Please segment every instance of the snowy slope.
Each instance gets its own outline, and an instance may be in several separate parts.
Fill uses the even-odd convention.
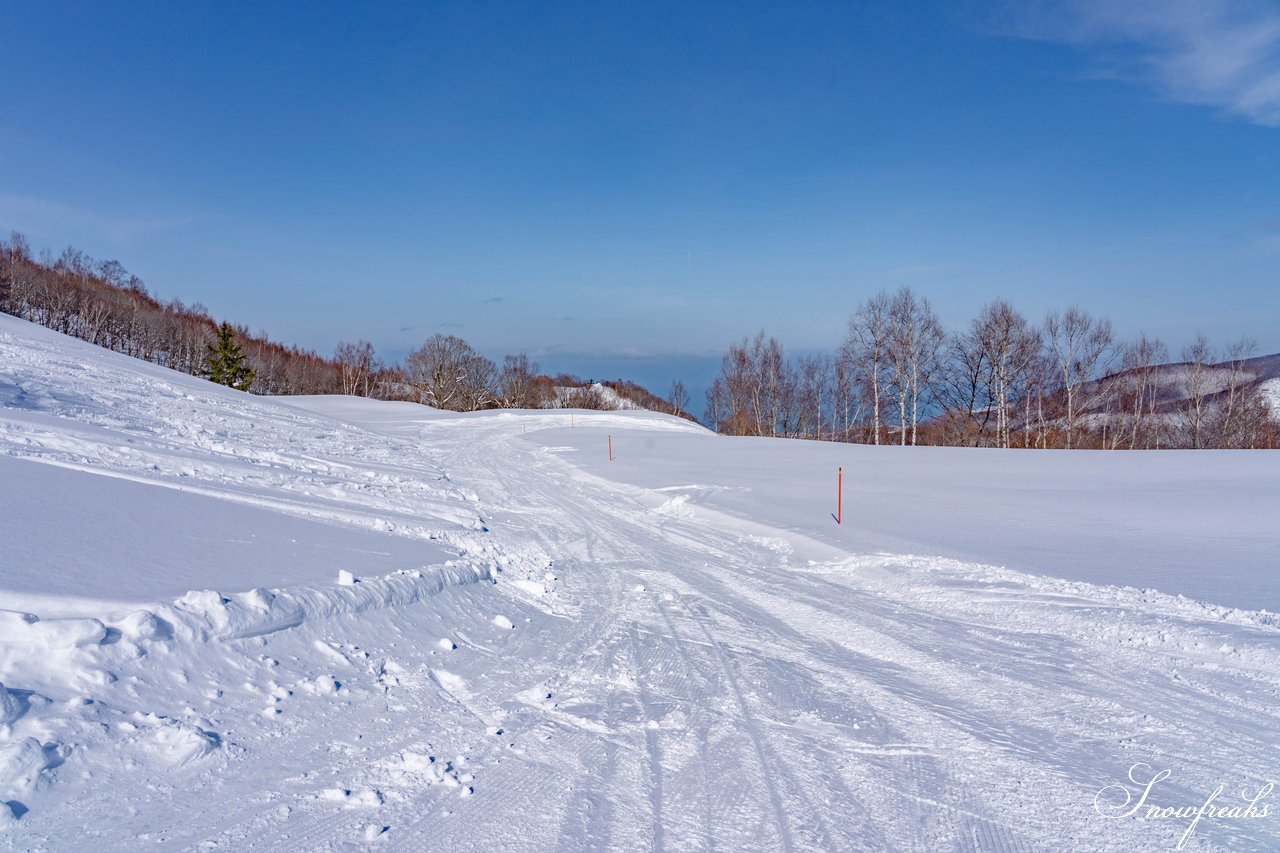
[[[607,410],[643,410],[642,406],[623,396],[614,389],[599,382],[581,386],[558,386],[554,387],[555,397],[555,405],[561,408],[569,406],[572,402],[575,395],[589,393],[595,395],[602,404],[600,408]]]
[[[1259,389],[1273,416],[1280,418],[1280,378],[1273,378],[1265,381],[1260,384]]]
[[[343,398],[260,399],[214,387],[0,316],[0,651],[0,842],[15,849],[406,850],[1167,850],[1177,845],[1192,818],[1117,818],[1121,782],[1136,796],[1144,764],[1172,772],[1149,795],[1160,806],[1198,806],[1221,784],[1231,806],[1273,780],[1280,719],[1280,627],[1262,607],[1277,599],[1270,545],[1278,505],[1273,466],[1264,453],[1237,465],[1206,454],[1043,455],[863,448],[720,438],[680,419],[640,412],[551,411],[448,414],[412,405]],[[1280,845],[1277,816],[1203,818],[1181,849],[1262,850]],[[831,520],[834,465],[847,469],[846,525]],[[1195,577],[1214,572],[1225,594],[1201,585]]]
[[[578,447],[571,431],[538,432],[536,441],[553,445],[573,444],[580,451],[571,457],[589,472],[635,488],[633,496],[649,492],[670,512],[706,508],[817,538],[844,551],[928,554],[1011,567],[1022,571],[1097,584],[1148,588],[1241,609],[1280,612],[1280,581],[1273,575],[1280,539],[1269,512],[1280,507],[1280,454],[1233,451],[1007,451],[986,448],[880,447],[768,438],[717,439],[699,434],[615,434],[613,463],[603,447]],[[834,525],[838,467],[844,469],[844,525]],[[711,475],[690,482],[694,471]]]

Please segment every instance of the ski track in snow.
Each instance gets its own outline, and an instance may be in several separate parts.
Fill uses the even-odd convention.
[[[266,528],[277,513],[431,543],[449,553],[385,576],[300,582],[280,588],[195,591],[130,609],[79,602],[73,619],[0,613],[0,845],[22,850],[340,850],[997,851],[1174,849],[1188,821],[1105,820],[1093,810],[1094,795],[1140,761],[1175,773],[1160,791],[1162,804],[1197,805],[1220,783],[1230,798],[1273,779],[1280,717],[1280,630],[1263,614],[1239,613],[1151,592],[1061,581],[927,555],[851,554],[816,538],[700,506],[713,485],[647,490],[588,474],[575,458],[610,432],[700,429],[666,416],[577,412],[574,435],[542,448],[536,430],[565,426],[564,412],[450,416],[417,407],[337,398],[279,401],[234,394],[0,317],[0,454],[260,507]],[[1280,817],[1203,822],[1182,850],[1259,850],[1280,848]],[[121,591],[125,601],[150,600],[146,589]]]

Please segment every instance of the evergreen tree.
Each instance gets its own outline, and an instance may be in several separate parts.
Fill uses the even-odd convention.
[[[229,323],[225,321],[218,327],[216,342],[208,346],[206,364],[201,373],[206,379],[243,391],[248,391],[256,372],[245,363],[245,357],[241,352],[240,345],[234,341],[234,331]]]

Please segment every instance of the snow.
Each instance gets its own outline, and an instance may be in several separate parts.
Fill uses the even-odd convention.
[[[80,598],[96,601],[120,599],[116,606],[173,598],[214,578],[231,590],[327,581],[350,565],[370,574],[385,574],[407,565],[429,564],[449,555],[438,542],[391,536],[364,529],[322,523],[244,502],[228,500],[162,483],[149,483],[0,455],[0,480],[7,484],[0,501],[7,531],[5,572],[0,581],[9,602],[36,609],[49,609]]]
[[[639,410],[643,411],[643,407],[620,394],[614,389],[599,382],[595,382],[582,386],[555,386],[555,404],[561,408],[568,407],[574,395],[585,393],[591,393],[595,395],[606,410]]]
[[[1009,451],[985,448],[901,448],[762,438],[719,439],[693,434],[613,433],[613,462],[599,449],[575,441],[574,431],[559,429],[530,434],[527,441],[577,451],[573,463],[592,475],[609,479],[620,491],[662,515],[688,518],[711,510],[735,520],[723,522],[791,531],[843,551],[938,555],[1097,584],[1150,588],[1237,608],[1280,611],[1280,584],[1267,569],[1274,564],[1277,539],[1271,509],[1280,508],[1280,454],[1234,451]],[[837,468],[844,468],[842,526],[835,526]],[[690,471],[714,471],[714,476],[690,484]]]
[[[644,411],[443,413],[419,406],[340,397],[265,399],[228,391],[0,316],[0,756],[0,845],[16,849],[395,850],[1162,850],[1176,847],[1191,819],[1117,816],[1111,798],[1168,769],[1149,797],[1159,807],[1199,806],[1222,784],[1221,805],[1273,783],[1280,718],[1280,601],[1273,560],[1280,471],[1268,452],[1053,453],[869,447],[718,437],[687,421]],[[1278,818],[1236,815],[1203,817],[1181,850],[1273,849],[1280,845]],[[833,519],[836,466],[845,467],[844,525]]]
[[[1267,379],[1259,385],[1259,390],[1274,417],[1280,418],[1280,377]]]

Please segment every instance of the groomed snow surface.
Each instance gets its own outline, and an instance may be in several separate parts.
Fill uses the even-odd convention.
[[[263,399],[216,387],[0,316],[0,846],[19,850],[1024,851],[1278,850],[1277,754],[1280,732],[1280,598],[1275,550],[1280,503],[1280,455],[1263,452],[1043,453],[870,447],[717,437],[684,420],[643,412],[540,412],[444,413],[414,405],[347,398]],[[845,468],[844,524],[834,523],[836,467]],[[1222,786],[1211,806],[1236,810],[1192,815]]]

